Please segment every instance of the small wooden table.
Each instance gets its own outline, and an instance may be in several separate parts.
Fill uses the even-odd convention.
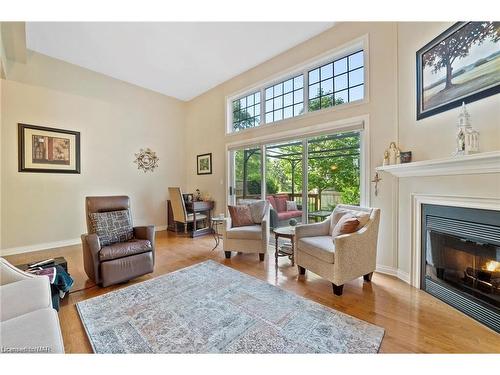
[[[196,237],[209,234],[212,234],[212,229],[210,224],[211,220],[211,212],[215,205],[215,201],[193,201],[191,202],[185,202],[185,206],[187,213],[193,214],[193,221],[192,225],[193,227],[190,233],[190,237]],[[177,232],[177,224],[174,219],[173,212],[170,200],[167,200],[167,208],[168,230],[171,231]],[[204,213],[207,217],[207,226],[202,228],[197,228],[196,214]]]
[[[276,267],[278,264],[278,257],[283,256],[287,256],[291,261],[293,267],[294,265],[295,229],[295,227],[291,226],[276,228],[273,231],[275,238],[275,261]],[[291,245],[286,244],[280,247],[279,244],[279,239],[280,237],[288,239],[291,241]]]

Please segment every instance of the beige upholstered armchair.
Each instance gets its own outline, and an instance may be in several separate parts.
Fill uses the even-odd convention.
[[[223,249],[225,253],[225,256],[228,260],[231,256],[231,251],[235,251],[245,253],[258,253],[260,261],[264,260],[269,240],[269,203],[266,201],[258,201],[248,205],[251,207],[254,205],[256,208],[259,204],[263,205],[263,209],[254,210],[252,213],[252,217],[254,221],[253,225],[234,227],[233,226],[230,218],[227,219],[227,225],[223,235]]]
[[[338,295],[342,294],[344,284],[356,278],[363,276],[365,281],[371,281],[372,274],[376,267],[376,258],[378,231],[380,216],[380,210],[376,208],[366,208],[344,205],[338,205],[328,219],[319,223],[300,225],[296,227],[296,250],[295,258],[300,274],[305,274],[306,269],[311,271],[328,280],[332,283],[334,294]],[[354,215],[369,215],[367,223],[353,233],[332,237],[333,229],[345,212]]]

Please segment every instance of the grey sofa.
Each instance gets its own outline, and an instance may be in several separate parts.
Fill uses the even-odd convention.
[[[0,346],[3,353],[64,353],[64,347],[57,312],[52,307],[50,283],[47,276],[36,276],[17,269],[4,259],[0,257]]]

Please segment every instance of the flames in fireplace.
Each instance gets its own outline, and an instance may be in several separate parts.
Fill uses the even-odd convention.
[[[490,260],[485,262],[482,267],[478,269],[471,267],[467,267],[464,273],[464,282],[470,286],[488,293],[495,294],[500,294],[500,262]]]
[[[499,272],[500,274],[500,262],[496,262],[496,261],[491,260],[486,262],[483,268],[483,270],[491,272]]]

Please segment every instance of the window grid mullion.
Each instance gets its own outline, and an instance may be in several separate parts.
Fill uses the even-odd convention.
[[[304,114],[308,113],[309,111],[309,81],[308,77],[310,72],[306,69],[303,73],[303,81],[304,85],[303,88],[303,92]]]
[[[264,124],[266,123],[265,118],[265,104],[266,100],[265,95],[265,89],[263,86],[260,91],[260,124]]]

